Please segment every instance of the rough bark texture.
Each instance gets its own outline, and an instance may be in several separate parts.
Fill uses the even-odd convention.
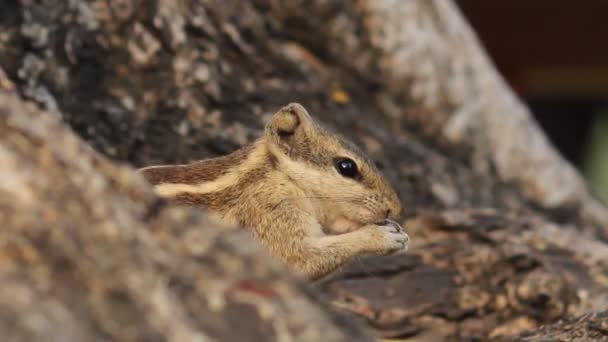
[[[534,331],[525,332],[515,339],[525,342],[542,341],[608,341],[608,312],[604,311],[599,313],[589,313],[578,317],[561,320],[551,325],[541,327]]]
[[[358,260],[334,277],[316,285],[338,307],[361,316],[384,337],[410,336],[508,338],[545,325],[520,337],[543,336],[566,340],[582,331],[589,338],[606,339],[606,313],[588,314],[608,307],[607,210],[590,195],[578,173],[558,155],[523,106],[496,73],[455,6],[448,0],[278,1],[127,0],[7,1],[0,12],[0,64],[22,97],[59,113],[85,141],[110,158],[136,165],[183,162],[225,153],[259,136],[265,117],[291,100],[303,103],[313,114],[362,145],[395,184],[404,203],[413,247],[409,255]],[[241,251],[225,236],[210,229],[195,230],[200,217],[170,208],[142,221],[150,205],[98,183],[92,175],[88,182],[76,178],[65,193],[58,191],[63,183],[46,183],[30,192],[14,189],[37,212],[43,212],[43,201],[58,213],[72,213],[56,198],[69,198],[90,208],[90,216],[123,228],[108,234],[100,224],[85,232],[65,214],[52,216],[66,227],[32,250],[45,257],[45,278],[23,266],[2,284],[18,281],[36,300],[17,308],[12,302],[1,302],[2,317],[26,313],[41,300],[60,304],[75,317],[50,315],[66,326],[88,313],[75,331],[93,335],[103,320],[134,319],[134,335],[148,330],[152,334],[199,331],[221,338],[212,327],[231,316],[193,305],[188,296],[199,295],[197,271],[220,282],[242,273],[215,263],[198,271],[197,243],[179,253],[185,234],[202,234],[203,253],[212,260],[226,253],[243,263]],[[0,155],[13,165],[30,165],[32,176],[17,167],[3,171],[21,182],[67,178],[45,170],[48,160],[37,154],[33,139],[15,134],[0,141],[10,147],[24,139],[33,147]],[[79,174],[106,174],[104,184],[139,182],[126,170],[122,178],[109,176],[116,167],[87,152],[63,152],[62,140],[47,138],[59,161],[83,168]],[[155,306],[150,287],[164,297],[172,282],[143,282],[127,278],[132,269],[140,280],[177,273],[177,284],[170,311],[130,315]],[[16,240],[34,244],[28,236],[56,231],[30,217],[9,230]],[[82,301],[70,302],[44,280],[59,276],[67,289],[80,288]],[[94,258],[100,247],[129,261],[114,267]],[[303,304],[299,309],[283,304],[271,312],[308,315],[318,309]],[[272,285],[266,260],[254,259],[263,275],[246,274],[242,277],[259,277],[266,288]],[[131,203],[123,215],[109,210],[123,201]],[[106,316],[116,304],[126,312],[123,318]],[[33,133],[42,134],[34,123],[18,120]],[[168,330],[162,315],[179,317]],[[119,267],[117,284],[104,282]],[[327,323],[328,338],[342,334]],[[98,277],[104,280],[100,286],[82,287]],[[237,305],[232,313],[257,312]],[[279,291],[284,304],[296,299]],[[95,186],[105,190],[103,197],[94,197]],[[12,259],[26,258],[24,252],[11,252]],[[103,331],[127,328],[110,324]],[[197,321],[196,308],[207,311]],[[85,153],[84,161],[74,158],[74,153]],[[91,203],[103,203],[99,213]],[[324,326],[319,318],[312,329]]]

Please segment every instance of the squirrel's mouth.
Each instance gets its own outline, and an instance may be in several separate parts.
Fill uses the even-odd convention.
[[[386,218],[374,224],[382,226],[389,225],[398,225],[400,224],[396,221],[388,218]]]

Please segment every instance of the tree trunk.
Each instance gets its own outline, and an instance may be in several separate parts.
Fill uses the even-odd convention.
[[[213,1],[133,0],[7,1],[0,16],[0,64],[22,98],[33,100],[41,107],[59,113],[78,135],[107,157],[136,166],[189,161],[226,153],[256,138],[269,114],[290,101],[302,102],[312,114],[360,144],[381,166],[398,190],[404,204],[412,248],[408,255],[358,260],[333,277],[313,286],[340,308],[363,317],[383,337],[408,336],[506,338],[565,318],[605,309],[608,304],[608,224],[608,211],[591,196],[578,172],[555,151],[523,105],[505,85],[453,3],[447,0],[367,0],[357,1],[293,0]],[[222,340],[232,319],[229,313],[214,313],[213,301],[193,307],[190,295],[203,302],[197,271],[209,279],[235,284],[236,272],[212,261],[225,253],[244,263],[250,256],[230,242],[232,234],[215,232],[203,216],[162,205],[160,209],[137,177],[83,148],[66,133],[39,137],[56,125],[40,113],[40,126],[17,100],[4,95],[0,102],[11,115],[13,124],[3,123],[0,156],[11,166],[1,171],[23,184],[6,191],[26,204],[21,208],[0,202],[18,217],[50,207],[56,221],[18,221],[9,224],[11,239],[26,241],[44,261],[43,276],[29,266],[2,280],[6,287],[14,282],[37,301],[52,303],[44,314],[83,334],[120,332],[144,339],[148,336],[180,337],[196,331]],[[328,329],[327,341],[358,333],[344,320],[342,331],[321,317],[333,317],[310,304],[310,300],[288,280],[280,280],[290,285],[279,295],[281,303],[263,329],[252,317],[252,327],[260,328],[259,336],[279,339],[279,331],[296,337],[296,323],[312,322],[300,339],[313,338],[315,329]],[[252,261],[264,274],[245,273],[241,276],[267,289],[278,276],[269,260],[257,257]],[[197,246],[183,246],[187,233],[203,235],[205,258],[197,265]],[[569,318],[591,337],[585,321],[606,325],[605,313]],[[556,323],[528,333],[567,338],[566,324]],[[11,318],[26,314],[33,308],[2,301],[0,312]],[[30,263],[22,246],[4,248],[14,260]],[[256,311],[236,303],[231,312],[255,316]],[[88,210],[76,213],[66,209],[71,200]],[[41,292],[49,278],[60,290]],[[111,252],[111,263],[97,257],[100,250]],[[132,330],[112,322],[133,319]],[[104,281],[109,271],[121,275],[108,284]],[[124,317],[104,315],[113,310],[124,311]],[[62,162],[68,165],[66,176],[57,171]],[[230,332],[253,335],[247,327]],[[52,315],[59,304],[66,316]],[[156,300],[169,303],[169,309],[160,309]],[[301,312],[288,303],[303,302]],[[199,221],[210,229],[193,230]],[[29,147],[9,152],[22,142]],[[67,300],[73,291],[78,301]],[[96,197],[95,185],[104,191]],[[62,139],[73,141],[66,148]]]

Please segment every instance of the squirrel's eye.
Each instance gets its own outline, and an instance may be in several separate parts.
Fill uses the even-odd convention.
[[[352,160],[348,158],[341,158],[336,160],[336,164],[335,165],[339,173],[344,176],[350,178],[354,178],[358,175],[358,171],[356,163]]]

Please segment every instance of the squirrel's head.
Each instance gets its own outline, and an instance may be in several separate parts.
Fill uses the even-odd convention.
[[[282,172],[296,185],[305,192],[307,197],[313,204],[321,222],[326,228],[336,232],[342,232],[352,230],[366,224],[380,223],[384,218],[397,218],[401,211],[401,203],[396,193],[371,160],[352,143],[336,134],[327,130],[313,120],[304,107],[299,104],[292,103],[278,111],[272,118],[265,128],[265,139],[276,162],[277,169]]]

